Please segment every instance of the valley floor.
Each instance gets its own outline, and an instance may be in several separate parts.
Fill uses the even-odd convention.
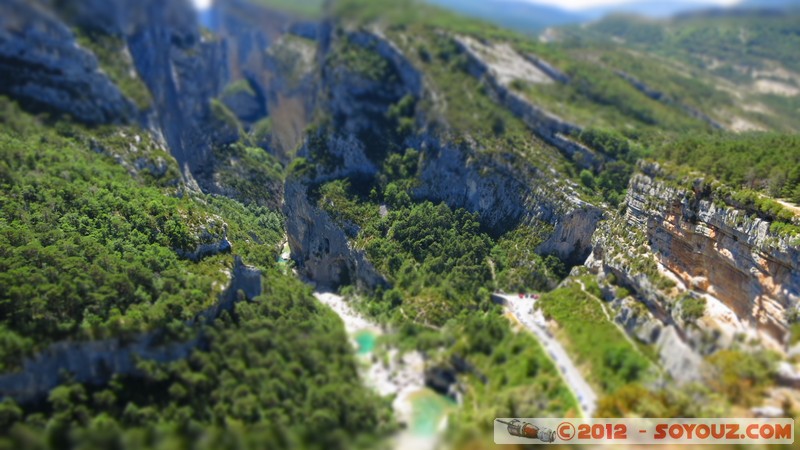
[[[436,448],[442,431],[447,427],[447,410],[454,406],[453,402],[426,387],[424,378],[425,362],[421,353],[415,351],[401,354],[394,348],[377,351],[378,347],[366,350],[361,348],[358,337],[360,333],[372,333],[375,339],[387,331],[382,327],[370,321],[352,309],[343,296],[328,292],[315,292],[315,298],[332,309],[340,317],[361,361],[361,374],[366,384],[382,396],[394,396],[393,407],[397,421],[407,427],[394,437],[394,448],[424,450]]]

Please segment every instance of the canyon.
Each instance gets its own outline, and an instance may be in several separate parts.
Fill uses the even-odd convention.
[[[584,128],[561,118],[512,89],[513,79],[542,84],[566,83],[569,77],[538,55],[524,55],[501,43],[485,44],[465,36],[448,36],[466,61],[467,70],[499,105],[512,113],[551,152],[539,160],[514,153],[490,153],[470,136],[459,142],[437,132],[421,103],[437,99],[427,75],[417,67],[407,48],[380,29],[355,29],[347,23],[296,21],[238,0],[218,0],[205,18],[214,36],[204,34],[186,2],[144,2],[69,2],[58,17],[20,1],[4,3],[1,19],[0,67],[22,66],[22,71],[3,70],[2,91],[34,110],[43,106],[89,124],[133,123],[147,130],[176,159],[188,187],[198,192],[236,196],[217,176],[224,161],[213,152],[250,135],[260,121],[270,119],[273,132],[256,144],[289,168],[272,201],[285,215],[288,241],[297,275],[328,289],[351,285],[364,292],[392,287],[354,241],[359,227],[344,227],[317,203],[314,189],[333,179],[370,179],[378,174],[385,152],[413,148],[419,151],[418,177],[411,191],[413,201],[427,200],[476,213],[483,228],[497,237],[522,225],[551,227],[536,253],[556,256],[570,266],[585,266],[601,281],[618,322],[631,337],[655,347],[661,366],[679,382],[697,381],[705,364],[703,358],[745,337],[785,355],[791,351],[788,317],[800,304],[800,248],[796,242],[770,231],[770,223],[734,206],[715,201],[700,181],[682,188],[670,173],[654,164],[639,164],[620,210],[580,194],[579,187],[560,171],[564,164],[595,171],[614,159],[580,143],[573,136]],[[68,370],[80,382],[103,383],[114,373],[135,373],[135,356],[169,362],[188,355],[198,341],[156,346],[157,336],[147,334],[130,340],[59,344],[25,363],[23,372],[0,376],[0,394],[24,401],[35,399],[57,384],[59,370]],[[141,109],[112,82],[93,54],[77,42],[71,28],[87,29],[118,39],[130,57],[133,70],[148,89],[152,102]],[[261,293],[261,274],[236,259],[229,287],[218,303],[201,316],[210,321],[232,306],[239,288],[249,300]],[[387,77],[374,79],[335,59],[344,46],[371,53],[386,70]],[[409,118],[417,132],[403,137],[389,151],[384,144],[398,137],[385,112],[406,99],[412,104]],[[681,313],[686,296],[707,299],[702,316],[688,321]],[[224,236],[185,256],[194,260],[230,249]],[[233,124],[214,112],[214,101],[222,101],[238,122]],[[616,285],[627,287],[634,295],[616,299]],[[325,131],[313,126],[318,114],[331,124]],[[302,158],[313,170],[291,170]],[[30,23],[41,24],[25,35],[17,31]],[[632,76],[622,75],[628,82],[639,84]],[[248,89],[226,89],[237,83]]]

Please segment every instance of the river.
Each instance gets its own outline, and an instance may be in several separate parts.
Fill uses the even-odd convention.
[[[404,430],[394,437],[394,448],[405,450],[425,450],[437,448],[442,431],[446,428],[448,412],[458,406],[454,401],[435,392],[425,386],[424,378],[425,362],[420,352],[407,352],[401,355],[395,348],[380,349],[380,336],[389,332],[357,312],[340,296],[327,292],[318,292],[314,295],[319,301],[332,309],[342,320],[360,364],[360,372],[365,384],[382,396],[394,395],[393,408],[398,422],[405,425]]]

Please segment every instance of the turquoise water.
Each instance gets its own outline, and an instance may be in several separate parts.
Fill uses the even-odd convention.
[[[439,425],[448,412],[456,406],[456,402],[449,398],[441,395],[430,389],[426,388],[411,395],[410,400],[412,407],[412,415],[410,427],[412,433],[418,436],[432,436],[436,434]]]
[[[356,333],[354,337],[356,342],[358,346],[357,350],[357,354],[362,355],[369,354],[374,350],[377,337],[376,333],[372,331],[368,330],[361,330]]]

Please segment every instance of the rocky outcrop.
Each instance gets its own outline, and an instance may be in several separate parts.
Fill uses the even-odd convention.
[[[329,214],[310,202],[308,196],[308,188],[302,180],[291,179],[286,182],[284,212],[287,218],[287,234],[293,258],[301,274],[323,287],[334,288],[342,285],[353,284],[361,289],[372,289],[378,286],[388,285],[385,279],[376,271],[363,252],[352,247],[343,229],[333,221]]]
[[[131,121],[135,115],[135,107],[99,68],[97,60],[93,54],[77,45],[72,31],[49,12],[36,3],[22,0],[10,0],[0,3],[0,91],[19,100],[22,106],[34,111],[43,111],[70,116],[77,120],[91,124],[122,123]]]
[[[669,98],[662,92],[652,88],[637,78],[621,70],[618,70],[614,72],[643,94],[652,99],[658,101],[664,101]]]
[[[544,254],[554,254],[569,264],[574,265],[583,264],[591,252],[591,238],[597,227],[598,222],[602,219],[603,213],[599,208],[572,198],[571,210],[555,219],[554,230],[548,239],[538,247],[537,252]]]
[[[210,322],[216,319],[224,312],[232,312],[236,303],[243,300],[250,300],[262,294],[262,274],[260,270],[254,267],[245,264],[237,254],[234,258],[233,268],[231,274],[231,281],[225,291],[221,294],[218,302],[214,305],[197,315],[195,321]]]
[[[209,100],[216,98],[228,81],[225,42],[202,36],[194,9],[188,0],[66,0],[53,3],[56,10],[66,23],[91,33],[100,33],[122,40],[125,50],[129,53],[138,76],[145,84],[152,98],[150,109],[142,121],[145,126],[166,143],[184,173],[204,185],[207,180],[208,159],[213,146],[217,144],[206,130],[213,119]]]
[[[589,148],[573,140],[569,137],[580,132],[582,128],[534,104],[521,94],[512,89],[513,82],[516,78],[508,76],[489,60],[486,53],[476,49],[475,41],[468,38],[455,38],[455,42],[468,58],[469,62],[468,70],[471,75],[485,82],[489,93],[498,103],[504,106],[520,119],[541,139],[560,150],[565,156],[581,167],[596,169],[600,167],[604,160],[603,156]],[[517,64],[526,64],[534,68],[523,56],[516,54]]]
[[[232,80],[248,80],[259,89],[264,90],[268,89],[269,75],[263,69],[268,66],[267,57],[264,51],[269,48],[283,36],[292,26],[296,21],[286,13],[257,5],[252,2],[244,0],[217,0],[213,4],[209,12],[210,17],[208,25],[213,32],[226,39],[229,50],[227,54],[227,64],[230,68]]]
[[[413,98],[419,95],[422,86],[420,75],[394,45],[375,34],[364,31],[347,32],[336,36],[330,23],[320,29],[320,56],[325,62],[321,67],[321,107],[332,117],[331,125],[308,134],[297,155],[305,158],[313,164],[313,173],[290,175],[285,184],[284,212],[287,217],[287,232],[293,258],[302,274],[322,286],[331,287],[352,283],[360,288],[371,289],[387,283],[367,260],[363,252],[352,248],[347,236],[353,237],[358,232],[334,222],[328,213],[315,205],[309,198],[310,189],[329,180],[345,177],[358,178],[372,178],[378,171],[378,166],[390,145],[397,145],[394,141],[397,137],[386,114],[389,107],[406,97]],[[385,62],[386,77],[374,78],[342,62],[337,55],[353,49]]]
[[[198,261],[207,256],[210,256],[226,252],[231,250],[231,244],[225,235],[218,239],[220,240],[216,240],[208,239],[211,241],[198,244],[196,248],[191,251],[177,250],[175,251],[183,258],[194,261]]]
[[[532,64],[552,79],[557,82],[565,84],[570,82],[570,77],[565,73],[561,71],[545,60],[538,56],[530,53],[525,53],[521,55]]]
[[[555,184],[548,174],[507,154],[507,161],[499,161],[493,157],[450,146],[443,146],[435,139],[431,138],[412,146],[421,149],[417,187],[412,190],[413,199],[447,203],[452,208],[463,208],[478,214],[482,223],[494,233],[500,234],[513,229],[520,224],[550,223],[555,227],[551,237],[536,250],[544,254],[554,254],[571,264],[582,264],[591,251],[591,237],[603,213],[598,207],[584,203],[571,194],[570,187]],[[357,141],[345,141],[337,145],[328,145],[329,153],[338,157],[340,164],[324,177],[318,177],[317,182],[347,176],[372,176],[377,170],[360,150]],[[287,182],[285,211],[289,221],[290,237],[297,229],[290,224],[295,221],[294,198],[290,196]]]
[[[183,342],[170,342],[161,329],[131,337],[86,342],[66,341],[53,344],[36,356],[25,361],[20,372],[0,375],[0,398],[12,398],[19,403],[30,403],[44,400],[51,389],[69,377],[74,381],[90,385],[104,385],[115,375],[141,376],[142,372],[138,367],[138,360],[148,360],[164,363],[186,358],[203,342],[202,336]],[[217,318],[224,311],[232,311],[236,302],[243,299],[251,299],[261,294],[261,271],[243,264],[240,258],[235,257],[230,285],[221,295],[217,303],[196,316],[193,322],[209,322]]]
[[[358,230],[336,223],[327,212],[317,206],[310,197],[310,190],[330,180],[347,177],[371,179],[379,170],[367,156],[363,143],[352,134],[346,136],[321,130],[308,135],[297,155],[315,162],[310,173],[289,173],[284,186],[284,201],[283,212],[286,217],[286,231],[292,257],[300,274],[321,287],[332,288],[352,284],[361,289],[371,289],[388,284],[367,259],[363,251],[354,249],[348,239],[357,235]]]
[[[504,160],[462,149],[439,145],[435,141],[419,144],[424,154],[420,164],[419,185],[413,192],[414,198],[445,202],[452,208],[463,208],[479,214],[482,223],[494,233],[500,234],[510,230],[522,223],[532,224],[542,222],[552,224],[555,230],[548,240],[536,250],[544,254],[554,254],[571,264],[582,264],[591,251],[591,237],[603,213],[600,209],[581,201],[573,195],[570,188],[553,182],[552,175],[518,159],[515,155],[504,155]]]
[[[334,129],[341,135],[354,137],[361,142],[368,158],[376,162],[380,161],[388,149],[397,146],[402,137],[395,133],[396,124],[386,115],[389,108],[407,97],[412,99],[409,109],[413,109],[414,104],[422,93],[422,76],[394,44],[375,33],[361,30],[345,32],[341,37],[334,37],[335,30],[330,29],[320,42],[320,48],[326,62],[321,69],[323,87],[321,107],[331,115]],[[363,62],[353,63],[354,59]]]
[[[638,300],[630,297],[623,299],[616,299],[610,305],[616,313],[614,320],[622,326],[627,334],[648,345],[653,345],[658,354],[660,366],[676,381],[681,382],[699,381],[703,378],[705,363],[702,356],[688,345],[682,338],[675,325],[665,323],[658,319],[646,308],[641,306]]]
[[[476,145],[465,142],[458,145],[441,142],[438,137],[424,132],[407,138],[400,147],[386,116],[387,109],[404,98],[416,99],[424,96],[421,75],[394,44],[376,31],[341,31],[333,41],[330,29],[321,38],[320,46],[335,55],[325,57],[328,62],[322,69],[324,108],[330,112],[335,132],[329,137],[324,130],[310,136],[297,154],[317,163],[312,176],[287,182],[284,212],[288,217],[287,228],[294,258],[305,275],[326,284],[338,285],[345,280],[361,283],[359,277],[364,276],[368,287],[376,285],[376,275],[361,254],[352,250],[347,243],[347,237],[356,235],[358,230],[343,230],[307,199],[308,187],[341,177],[371,177],[376,174],[381,155],[390,146],[397,148],[411,147],[420,150],[416,187],[411,192],[413,199],[447,203],[452,208],[462,208],[478,213],[482,224],[499,235],[520,225],[548,223],[554,226],[554,234],[537,250],[542,253],[554,254],[572,264],[581,264],[591,251],[591,236],[602,214],[600,209],[580,201],[567,183],[557,182],[552,172],[538,168],[514,154],[494,155],[473,150]],[[353,45],[382,59],[386,68],[385,78],[375,79],[337,62],[335,53]]]
[[[288,33],[273,43],[266,53],[266,65],[264,73],[268,75],[264,95],[269,112],[272,128],[270,147],[279,158],[285,161],[290,160],[295,150],[302,140],[304,132],[312,120],[318,99],[319,80],[317,42]]]
[[[695,183],[695,189],[675,187],[664,179],[657,166],[644,166],[644,173],[634,176],[630,184],[623,226],[630,233],[637,233],[641,237],[619,236],[608,226],[596,236],[594,252],[590,263],[595,269],[613,274],[625,284],[635,289],[639,298],[665,322],[678,325],[679,331],[694,347],[706,352],[730,344],[736,333],[760,337],[768,344],[783,346],[788,338],[786,311],[797,308],[800,301],[800,249],[783,238],[770,232],[770,224],[743,211],[714,201],[711,194],[701,189],[702,183]],[[686,289],[705,297],[709,306],[703,316],[695,321],[681,318],[676,298]],[[637,256],[637,251],[620,249],[613,241],[626,240],[645,252]],[[647,260],[655,261],[658,272],[643,269]],[[660,283],[656,279],[670,279],[674,282]]]
[[[240,121],[246,124],[252,124],[267,116],[267,112],[266,101],[260,91],[246,80],[243,80],[238,83],[230,86],[222,93],[221,100],[225,106],[235,114]]]
[[[114,374],[131,375],[139,373],[136,360],[140,359],[166,363],[187,357],[198,344],[199,340],[165,344],[158,342],[163,339],[162,333],[149,333],[128,341],[121,339],[114,339],[85,342],[60,342],[52,345],[36,356],[25,361],[21,372],[0,375],[0,397],[13,399],[22,404],[46,400],[49,391],[70,377],[75,381],[91,385],[101,385],[107,383]]]
[[[220,0],[215,2],[210,12],[210,27],[215,33],[224,38],[228,49],[227,55],[231,81],[248,83],[254,94],[235,102],[244,108],[225,102],[248,126],[269,115],[271,122],[272,133],[269,139],[259,143],[286,163],[292,158],[291,154],[302,140],[303,132],[312,119],[316,98],[317,74],[316,68],[317,62],[316,54],[319,29],[318,24],[299,21],[282,12],[241,0]]]
[[[499,233],[512,229],[522,221],[537,216],[548,218],[555,216],[557,207],[555,201],[546,201],[547,192],[536,191],[529,186],[529,178],[536,179],[545,176],[537,169],[530,166],[530,172],[514,174],[510,164],[503,166],[489,157],[482,157],[460,149],[447,146],[440,147],[434,141],[421,146],[423,150],[419,174],[420,185],[412,191],[414,198],[446,203],[452,208],[463,208],[479,214],[482,223]],[[526,208],[525,203],[537,205],[538,211],[530,211]]]
[[[744,211],[718,204],[701,193],[671,188],[645,174],[632,179],[629,207],[629,215],[640,220],[646,217],[647,234],[652,248],[662,265],[679,277],[688,288],[707,293],[718,299],[749,325],[781,342],[788,337],[784,315],[785,310],[796,307],[800,299],[800,248],[771,233],[769,223],[750,216]],[[666,200],[660,209],[641,210],[642,200],[654,196]]]
[[[197,23],[186,19],[170,20],[179,15],[194,18],[194,12],[182,2],[172,1],[164,14],[146,18],[145,22],[137,25],[126,38],[138,72],[153,96],[157,127],[165,139],[172,153],[182,168],[189,168],[193,176],[201,182],[207,177],[200,176],[211,154],[212,147],[220,143],[212,141],[205,129],[213,119],[209,100],[216,97],[227,83],[226,49],[222,41],[202,39]]]

